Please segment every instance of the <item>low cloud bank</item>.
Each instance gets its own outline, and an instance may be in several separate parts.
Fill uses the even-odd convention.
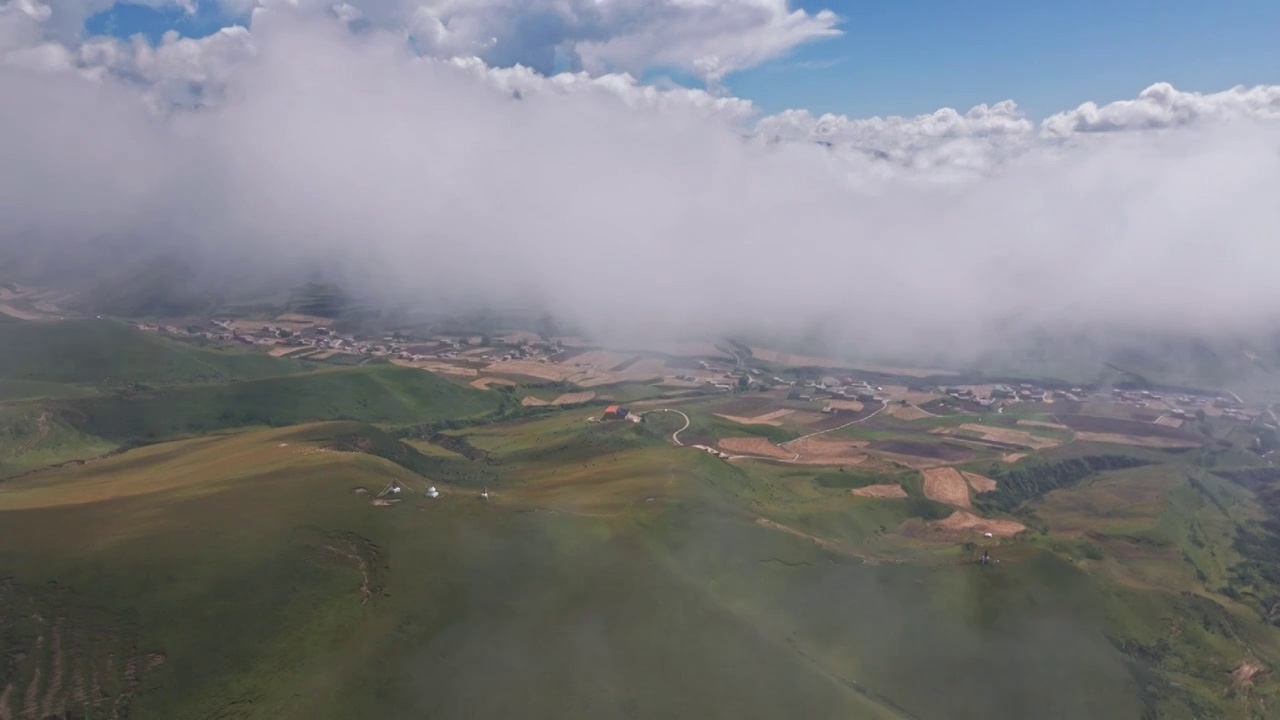
[[[522,67],[494,68],[480,60],[411,53],[402,35],[355,23],[353,13],[274,5],[255,11],[250,29],[232,28],[200,40],[168,38],[158,46],[95,38],[72,44],[54,39],[30,12],[0,13],[0,227],[0,249],[29,265],[76,261],[83,271],[157,252],[184,258],[203,273],[248,281],[325,271],[389,301],[536,307],[602,332],[628,336],[751,331],[821,334],[835,347],[882,354],[975,353],[1015,332],[1055,326],[1173,332],[1243,332],[1275,327],[1280,291],[1271,277],[1280,265],[1280,87],[1237,88],[1205,96],[1155,84],[1134,101],[1076,108],[1034,124],[1011,102],[909,118],[852,119],[793,111],[761,118],[748,101],[695,90],[654,88],[621,74],[583,72],[549,76]]]

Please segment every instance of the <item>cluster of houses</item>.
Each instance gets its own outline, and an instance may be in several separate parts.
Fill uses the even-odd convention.
[[[816,397],[855,400],[862,402],[872,402],[882,400],[875,394],[884,388],[875,385],[846,376],[841,377],[827,376],[817,380],[805,380],[799,383],[784,381],[780,378],[773,378],[779,383],[792,385],[792,389],[788,392],[788,399],[801,400],[810,400]]]

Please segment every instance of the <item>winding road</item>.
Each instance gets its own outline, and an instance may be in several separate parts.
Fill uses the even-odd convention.
[[[683,431],[689,427],[691,422],[689,417],[681,411],[668,408],[664,408],[661,412],[673,412],[678,414],[684,418],[685,424],[679,429],[672,433],[671,439],[675,445],[679,446],[683,445],[678,437],[679,433]]]

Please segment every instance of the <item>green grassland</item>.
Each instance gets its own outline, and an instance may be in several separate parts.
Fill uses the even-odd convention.
[[[56,415],[38,406],[22,405],[0,405],[0,479],[78,458],[89,458],[110,452],[116,448],[116,444],[81,432],[68,424]]]
[[[723,460],[669,440],[684,418],[649,411],[642,422],[587,422],[600,408],[523,408],[518,398],[558,387],[483,391],[419,370],[382,364],[320,370],[299,362],[180,344],[107,321],[46,324],[0,321],[0,336],[31,339],[34,351],[0,354],[0,583],[0,716],[176,718],[525,717],[1134,718],[1273,717],[1280,695],[1275,673],[1237,682],[1230,674],[1245,662],[1280,668],[1280,510],[1267,469],[1238,443],[1175,452],[1073,440],[1069,434],[990,415],[982,421],[1068,442],[1009,465],[1000,449],[978,447],[959,467],[996,479],[999,490],[974,496],[976,514],[1023,521],[1031,530],[1005,539],[915,533],[955,510],[924,497],[919,472],[883,459],[845,467]],[[827,439],[961,443],[928,430],[978,420],[973,416],[903,421],[884,414],[826,435]],[[779,444],[804,434],[795,428],[740,424],[716,416],[724,397],[680,401],[692,420],[684,438],[762,437]],[[603,389],[629,402],[654,397],[662,388],[630,383]],[[855,497],[850,489],[889,482],[905,488],[906,498]],[[343,305],[316,288],[298,306],[337,314]],[[994,567],[974,562],[984,547],[1001,559]],[[395,480],[404,492],[373,502]]]
[[[23,648],[23,659],[0,666],[0,685],[14,687],[9,704],[96,718],[115,706],[135,717],[810,717],[961,718],[1012,717],[1266,717],[1278,690],[1267,675],[1238,688],[1226,674],[1250,657],[1269,667],[1280,659],[1276,627],[1259,620],[1251,605],[1216,592],[1239,560],[1231,542],[1238,525],[1264,518],[1251,491],[1194,469],[1170,476],[1171,462],[1093,475],[1027,499],[1018,509],[1046,530],[999,545],[1002,565],[983,568],[958,544],[926,546],[899,533],[902,524],[940,516],[907,474],[761,463],[733,464],[668,442],[668,415],[642,423],[589,423],[583,408],[447,432],[485,454],[474,460],[425,439],[405,443],[367,423],[335,422],[181,440],[0,483],[0,536],[3,615],[27,618],[5,639]],[[850,496],[850,487],[894,480],[909,488],[906,500]],[[396,505],[378,508],[356,487],[376,493],[394,479],[410,489]],[[106,666],[108,656],[135,658],[132,672]],[[444,493],[434,501],[420,495],[429,483]]]
[[[116,322],[105,320],[74,320],[55,322],[22,321],[0,316],[0,392],[6,401],[26,397],[53,397],[82,394],[88,389],[117,389],[139,385],[156,387],[260,378],[301,372],[303,367],[290,361],[234,348],[208,349],[174,341]],[[56,384],[73,386],[68,389],[57,389]]]
[[[58,618],[23,635],[29,654],[0,677],[57,712],[104,661],[78,637],[164,661],[100,691],[138,717],[351,717],[355,716],[584,717],[672,716],[981,717],[1002,710],[1021,714],[1056,703],[1048,718],[1091,709],[1095,717],[1131,717],[1140,700],[1123,658],[1098,634],[1063,644],[1053,629],[1026,624],[1045,601],[1082,622],[1073,606],[1085,592],[1060,596],[1037,579],[1058,571],[1047,558],[1030,563],[1032,578],[984,576],[972,565],[926,568],[834,562],[811,541],[757,525],[726,486],[743,481],[709,456],[685,467],[687,454],[638,426],[614,425],[596,453],[587,452],[599,427],[541,421],[580,461],[575,472],[563,472],[559,457],[538,465],[518,440],[494,457],[511,475],[488,504],[460,488],[433,502],[416,495],[392,507],[375,507],[353,487],[379,488],[396,478],[414,490],[434,481],[374,453],[333,450],[335,437],[355,448],[365,431],[353,424],[285,429],[151,446],[75,468],[9,481],[0,487],[0,540],[7,549],[3,570],[16,579],[8,610],[30,608],[50,581],[63,588]],[[999,644],[1043,657],[1030,668],[995,649]],[[1056,684],[1063,674],[1096,690],[1088,698]],[[966,628],[976,611],[1009,620]],[[961,673],[940,671],[964,656],[977,662]],[[958,714],[943,694],[967,700]],[[982,610],[984,593],[1003,598]]]
[[[162,439],[239,427],[280,426],[316,420],[354,420],[390,424],[404,424],[480,415],[498,408],[500,401],[497,395],[451,383],[425,371],[394,366],[367,367],[220,384],[183,386],[150,393],[89,398],[61,403],[55,406],[68,422],[88,434],[117,441]]]

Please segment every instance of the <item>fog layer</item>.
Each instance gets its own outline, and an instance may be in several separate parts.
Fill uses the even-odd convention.
[[[0,247],[11,262],[72,263],[91,271],[158,252],[180,257],[211,277],[258,279],[321,269],[387,301],[536,307],[603,333],[622,335],[757,331],[822,332],[836,345],[882,353],[977,352],[1015,330],[1059,326],[1203,332],[1267,329],[1278,319],[1280,252],[1280,88],[1241,88],[1202,97],[1159,84],[1131,103],[1077,108],[1035,124],[1009,103],[911,118],[856,120],[794,112],[759,119],[749,102],[693,90],[656,90],[623,75],[541,75],[528,69],[493,69],[480,61],[418,56],[398,33],[353,24],[332,11],[286,5],[256,10],[251,25],[198,41],[169,38],[159,47],[96,38],[73,45],[54,40],[28,12],[0,15]]]

